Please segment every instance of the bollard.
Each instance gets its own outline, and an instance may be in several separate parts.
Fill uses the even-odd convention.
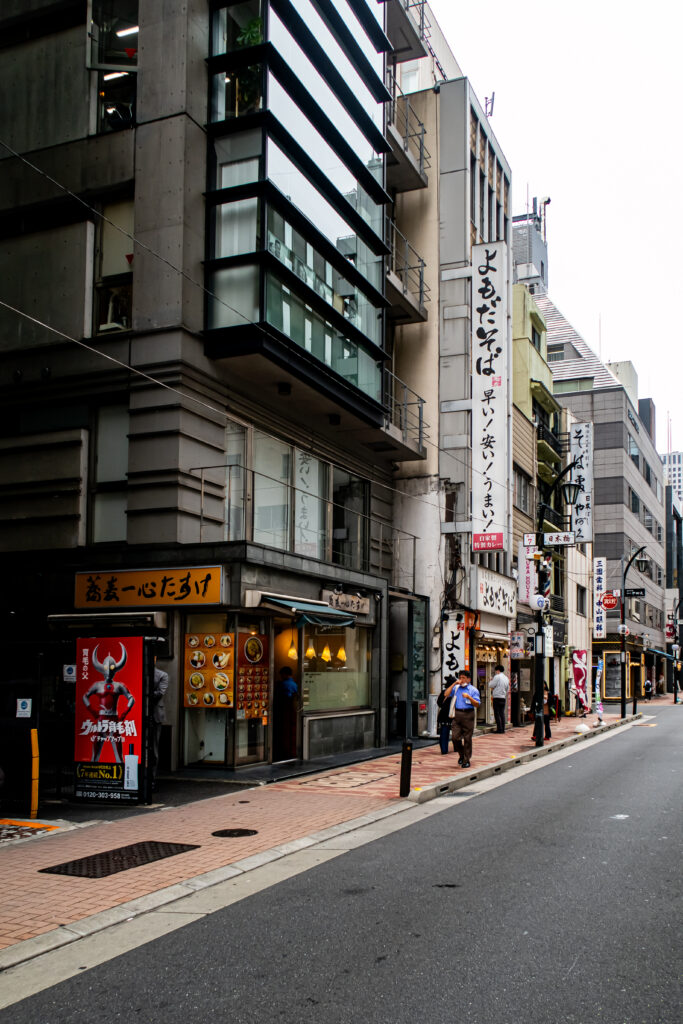
[[[400,797],[407,797],[410,791],[412,756],[413,745],[412,742],[405,740],[402,745],[400,780]]]

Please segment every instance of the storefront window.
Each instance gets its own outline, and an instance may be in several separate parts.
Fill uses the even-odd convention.
[[[304,631],[304,653],[302,679],[302,699],[304,711],[343,710],[370,706],[370,667],[371,653],[369,631],[361,627],[340,629],[332,632],[322,627],[312,627]]]
[[[234,672],[234,658],[232,638],[228,644],[228,621],[225,613],[187,616],[180,673],[184,710],[184,764],[224,765],[231,763],[230,726],[231,706],[234,700],[234,688],[226,684],[225,689],[217,690],[213,682],[213,676],[221,673],[231,680]],[[223,667],[212,664],[214,656],[226,661]]]

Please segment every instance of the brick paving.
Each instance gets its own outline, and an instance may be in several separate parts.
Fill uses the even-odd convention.
[[[0,875],[4,894],[0,906],[0,949],[184,881],[201,874],[399,802],[400,754],[380,759],[206,799],[178,807],[150,809],[149,813],[48,834],[0,846]],[[39,873],[40,869],[140,841],[179,842],[197,845],[201,848],[99,879]],[[530,727],[499,734],[475,735],[471,772],[493,763],[527,752],[533,747]],[[413,750],[411,785],[417,790],[463,774],[453,753],[441,756],[438,744]],[[579,721],[570,717],[553,726],[553,741],[574,734]],[[213,837],[211,833],[222,828],[256,829],[257,835],[229,839]],[[615,720],[618,714],[605,714],[605,723]],[[597,721],[593,715],[586,724]]]

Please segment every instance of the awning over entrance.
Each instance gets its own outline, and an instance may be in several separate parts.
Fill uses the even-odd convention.
[[[298,600],[294,598],[278,597],[272,595],[264,594],[261,598],[259,608],[266,608],[296,617],[296,628],[305,624],[318,625],[335,625],[341,627],[354,627],[356,623],[355,615],[331,607],[322,602],[314,602]]]

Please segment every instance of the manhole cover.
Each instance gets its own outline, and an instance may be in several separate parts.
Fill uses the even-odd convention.
[[[226,838],[235,838],[251,836],[258,834],[257,830],[241,828],[228,828],[219,830],[213,832],[211,836]]]
[[[102,878],[118,872],[141,866],[199,848],[198,845],[144,841],[39,870],[44,873],[53,873],[88,878]]]

